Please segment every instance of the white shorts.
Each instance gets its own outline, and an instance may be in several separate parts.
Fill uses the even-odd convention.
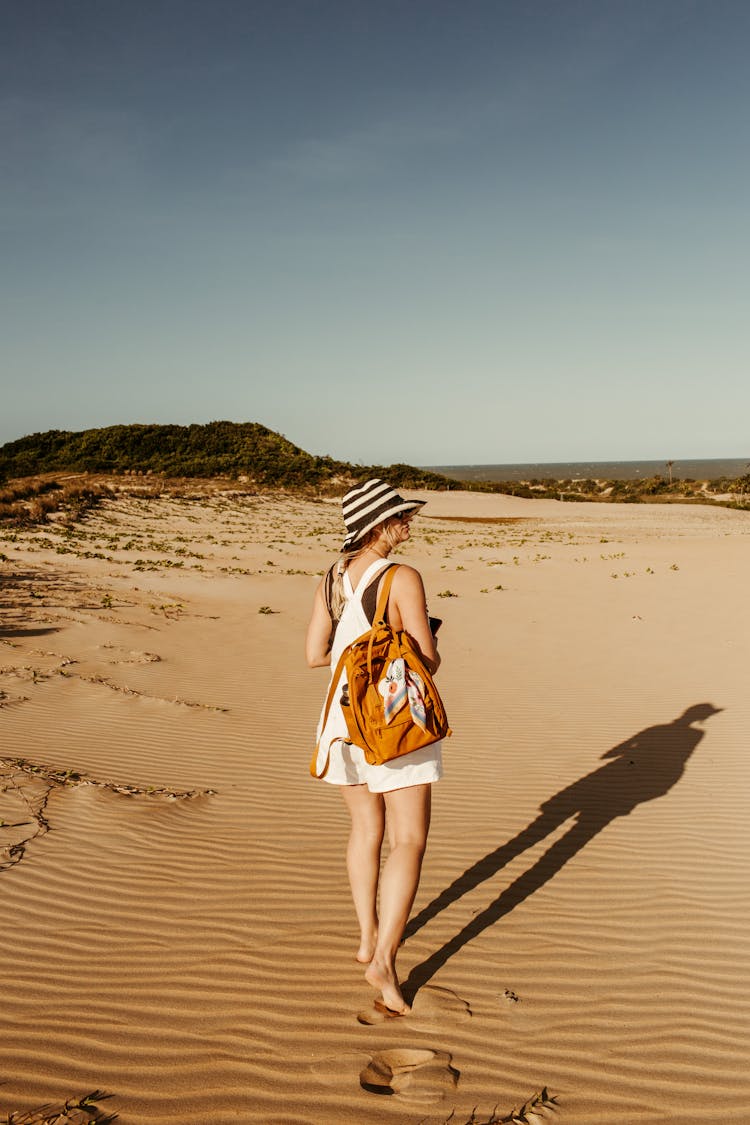
[[[371,793],[384,793],[411,786],[439,781],[442,776],[442,743],[438,742],[380,765],[370,765],[366,760],[363,750],[355,745],[338,739],[331,744],[328,770],[322,780],[335,785],[349,785],[366,784]]]

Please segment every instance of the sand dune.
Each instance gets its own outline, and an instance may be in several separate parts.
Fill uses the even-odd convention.
[[[126,1125],[443,1123],[502,1119],[547,1088],[527,1119],[585,1125],[748,1122],[750,1009],[747,791],[750,519],[746,513],[704,507],[564,504],[488,495],[427,493],[407,556],[423,571],[433,613],[443,618],[441,682],[455,735],[447,747],[424,875],[399,962],[414,1013],[404,1020],[383,1019],[354,959],[355,925],[344,870],[345,813],[338,794],[307,776],[307,762],[326,677],[302,665],[302,638],[315,582],[340,540],[339,508],[334,503],[219,495],[201,501],[118,499],[80,524],[5,535],[0,604],[0,891],[3,900],[0,1118],[104,1090],[99,1110]]]

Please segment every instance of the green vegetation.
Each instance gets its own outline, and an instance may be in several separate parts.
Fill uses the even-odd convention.
[[[172,477],[205,478],[221,476],[236,479],[244,478],[256,485],[284,487],[319,486],[334,483],[348,484],[382,474],[398,488],[461,488],[460,483],[431,472],[402,464],[388,466],[356,466],[324,456],[313,456],[262,424],[219,421],[203,425],[121,425],[75,432],[53,430],[27,436],[0,447],[0,481],[62,471],[108,474],[135,473],[157,474]]]
[[[65,525],[73,523],[89,510],[99,504],[103,496],[110,495],[109,491],[99,486],[76,483],[64,487],[54,480],[30,481],[0,489],[0,521],[19,526],[24,526],[45,522],[52,513],[62,513]]]
[[[0,481],[12,482],[0,491],[0,521],[17,525],[45,522],[54,517],[70,524],[105,498],[121,491],[148,501],[167,491],[185,501],[201,498],[222,479],[246,490],[281,488],[316,496],[342,494],[348,487],[378,475],[400,489],[461,490],[507,494],[523,498],[631,503],[715,503],[750,511],[750,474],[734,479],[699,481],[674,479],[668,462],[669,477],[655,476],[646,480],[536,479],[525,481],[461,481],[400,462],[389,466],[355,465],[326,456],[312,455],[261,424],[218,421],[203,425],[121,425],[75,432],[53,430],[24,437],[0,447]],[[50,477],[63,473],[91,475],[89,481],[58,481]]]
[[[613,503],[719,503],[725,506],[747,509],[750,505],[750,474],[736,479],[723,478],[709,481],[676,478],[668,479],[657,474],[650,478],[634,480],[609,480],[536,478],[521,482],[513,481],[468,481],[461,484],[463,490],[501,493],[529,499],[552,499],[565,502],[577,501],[581,502],[602,501]],[[728,501],[725,497],[728,493],[737,498]]]

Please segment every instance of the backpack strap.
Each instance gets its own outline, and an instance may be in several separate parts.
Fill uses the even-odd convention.
[[[324,731],[330,710],[348,654],[348,646],[342,652],[332,677],[321,721],[321,736]],[[322,779],[327,772],[330,758],[330,746],[326,756],[325,763],[321,771],[317,771],[317,760],[320,747],[320,740],[317,741],[310,763],[310,774],[317,779]]]
[[[337,565],[335,562],[325,575],[323,591],[326,606],[331,622],[331,630],[329,635],[327,651],[331,650],[339,620],[333,617],[332,606],[332,595],[334,580],[334,572]]]
[[[386,624],[387,605],[392,584],[398,564],[390,564],[385,571],[385,576],[381,586],[374,617],[372,622],[373,626],[382,624]]]
[[[379,594],[375,616],[370,634],[367,657],[368,675],[372,680],[372,652],[376,631],[379,627],[387,625],[387,607],[392,583],[398,566],[395,564],[390,566],[386,572]]]
[[[334,571],[337,565],[335,562],[325,575],[324,586],[324,596],[325,602],[329,615],[333,619],[332,608],[332,593],[334,578]]]

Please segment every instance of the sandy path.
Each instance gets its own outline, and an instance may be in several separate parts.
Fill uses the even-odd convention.
[[[441,680],[455,735],[446,752],[447,778],[435,790],[434,829],[401,967],[416,1001],[413,1018],[387,1023],[359,1023],[372,999],[352,958],[355,928],[343,868],[345,816],[337,794],[307,776],[307,757],[326,676],[303,668],[301,641],[314,584],[339,539],[337,506],[292,500],[116,501],[67,534],[62,528],[5,537],[0,625],[0,722],[4,788],[0,795],[0,892],[3,902],[0,1115],[104,1089],[114,1096],[100,1105],[125,1125],[434,1123],[505,1114],[546,1086],[559,1104],[538,1118],[587,1125],[748,1121],[750,1013],[747,784],[750,518],[744,513],[698,507],[582,505],[452,493],[431,495],[408,555],[424,573],[433,612],[443,618]]]

